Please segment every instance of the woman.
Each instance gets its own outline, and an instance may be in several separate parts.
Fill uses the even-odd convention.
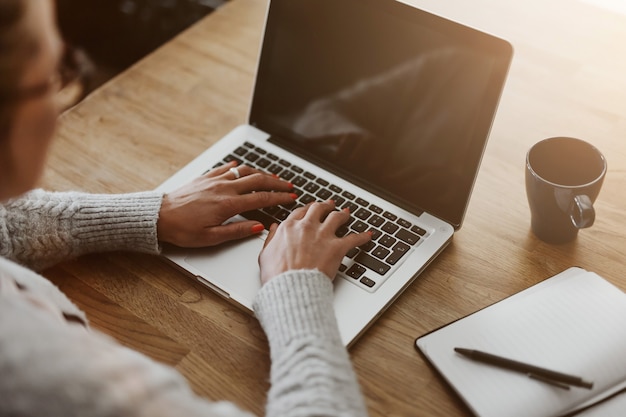
[[[50,0],[0,0],[0,202],[0,316],[0,416],[250,416],[232,404],[208,402],[194,395],[178,373],[121,346],[105,336],[88,328],[85,315],[54,286],[25,265],[36,269],[85,252],[132,249],[158,254],[160,240],[183,246],[207,246],[260,232],[258,222],[243,222],[222,227],[222,222],[236,213],[261,206],[282,204],[291,200],[289,184],[246,167],[238,167],[240,178],[232,172],[233,165],[222,166],[167,196],[152,192],[121,195],[97,195],[32,191],[42,171],[58,113],[56,100],[64,72],[60,67],[63,48],[54,23],[54,3]],[[332,280],[346,250],[369,241],[368,233],[336,238],[334,231],[347,220],[348,213],[335,210],[332,201],[300,208],[278,227],[272,226],[259,260],[263,285],[255,301],[255,312],[268,337],[272,357],[271,388],[268,396],[267,415],[330,415],[353,416],[367,415],[350,361],[340,339],[332,307]]]

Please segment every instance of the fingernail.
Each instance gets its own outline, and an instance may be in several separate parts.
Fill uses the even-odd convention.
[[[373,231],[369,230],[366,232],[371,236],[369,237],[373,236]]]
[[[299,199],[298,198],[298,195],[294,193],[290,193],[290,196],[295,200]]]
[[[350,213],[350,209],[347,207],[342,209],[344,210],[343,211],[349,214]]]
[[[257,224],[253,226],[252,225],[251,232],[253,233],[257,233],[261,232],[265,229],[263,225],[261,224]]]
[[[273,177],[277,179],[279,179],[279,176],[276,174],[272,174]]]
[[[294,188],[294,185],[290,182],[288,182],[288,184],[290,188]]]

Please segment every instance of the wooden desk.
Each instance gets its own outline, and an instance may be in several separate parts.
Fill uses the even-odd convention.
[[[416,4],[508,39],[515,45],[516,55],[463,228],[457,233],[453,243],[350,350],[372,416],[462,416],[470,414],[413,348],[413,338],[498,301],[574,264],[596,271],[626,291],[624,268],[626,197],[626,57],[622,50],[626,40],[626,16],[616,16],[575,0],[532,0],[513,2],[496,0],[450,1],[416,0]],[[236,125],[245,122],[250,99],[266,0],[233,0],[105,86],[64,116],[43,185],[54,190],[80,189],[95,192],[115,193],[152,189]],[[178,368],[199,394],[213,400],[226,399],[262,415],[270,370],[266,342],[257,321],[181,274],[159,258],[135,254],[117,253],[87,256],[45,272],[87,312],[94,326],[112,335],[125,344]],[[583,231],[574,243],[558,246],[546,245],[531,235],[524,183],[525,151],[539,139],[566,134],[588,140],[605,153],[610,167],[597,203],[597,224]]]

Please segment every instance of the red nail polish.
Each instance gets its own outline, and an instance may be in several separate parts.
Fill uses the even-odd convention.
[[[259,233],[263,231],[264,230],[264,226],[261,224],[257,224],[253,226],[252,225],[251,232],[254,233]]]
[[[294,185],[290,182],[288,182],[289,187],[293,189],[294,187]]]
[[[298,195],[294,193],[290,193],[290,196],[295,200],[299,199],[298,198]]]
[[[276,174],[272,174],[273,177],[277,179],[279,179],[279,176]]]

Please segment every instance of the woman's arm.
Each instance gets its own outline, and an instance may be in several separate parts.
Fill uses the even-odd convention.
[[[35,190],[19,198],[11,200],[0,206],[0,256],[10,259],[34,269],[41,269],[63,260],[72,258],[86,253],[114,250],[131,250],[152,253],[159,253],[156,225],[163,195],[158,192],[148,192],[112,195],[92,194],[72,192],[57,193]]]

